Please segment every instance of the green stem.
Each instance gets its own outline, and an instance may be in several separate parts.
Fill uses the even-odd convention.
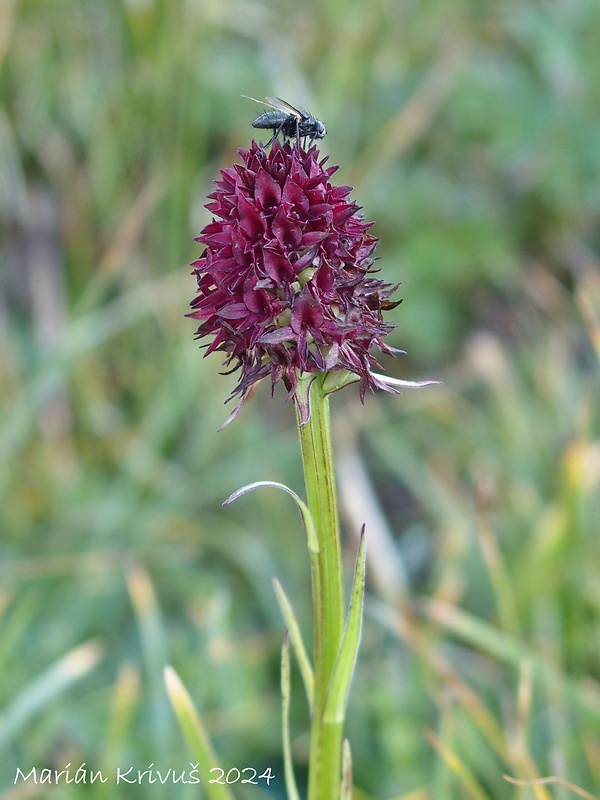
[[[322,388],[322,375],[312,379],[308,376],[301,378],[298,390],[300,402],[310,401],[310,419],[304,424],[299,423],[299,432],[303,463],[307,502],[316,527],[319,543],[318,557],[313,559],[312,580],[313,603],[314,665],[314,689],[310,755],[308,800],[336,800],[340,797],[342,733],[343,722],[323,723],[323,713],[329,682],[340,648],[344,622],[343,577],[339,520],[330,426],[329,401]]]

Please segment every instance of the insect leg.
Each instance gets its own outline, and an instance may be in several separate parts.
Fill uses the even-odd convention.
[[[277,140],[279,135],[282,131],[285,123],[285,118],[284,120],[278,127],[274,127],[273,130],[273,135],[269,141],[264,147],[268,147],[276,138]],[[283,138],[285,139],[285,135]]]
[[[285,136],[283,133],[283,128],[285,123],[285,119],[278,127],[274,133],[273,140],[278,138],[281,132],[283,141],[285,141]]]
[[[301,148],[306,149],[306,133],[302,137],[300,134],[300,119],[296,119],[296,144],[298,148],[303,147]]]

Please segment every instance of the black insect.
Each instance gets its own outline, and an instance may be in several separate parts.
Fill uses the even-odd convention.
[[[252,121],[252,126],[259,129],[273,130],[273,135],[267,144],[269,144],[281,134],[284,140],[288,138],[295,138],[298,143],[302,137],[305,145],[307,137],[310,145],[316,139],[323,139],[327,132],[325,124],[314,117],[308,112],[302,109],[297,109],[281,99],[273,97],[265,97],[266,103],[271,106],[273,110],[266,111]],[[244,96],[256,102],[262,102],[250,97]]]

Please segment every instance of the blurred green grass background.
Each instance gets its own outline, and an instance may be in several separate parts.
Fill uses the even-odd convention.
[[[279,576],[307,632],[309,624],[308,568],[300,522],[287,499],[266,490],[221,510],[220,501],[245,482],[268,478],[302,490],[293,408],[262,386],[234,424],[217,434],[235,378],[219,376],[219,356],[203,360],[185,314],[195,289],[187,264],[200,253],[192,238],[209,219],[203,205],[212,181],[250,141],[256,108],[240,95],[276,95],[312,110],[329,128],[322,147],[376,227],[383,278],[403,284],[391,342],[409,353],[384,363],[387,371],[405,379],[439,378],[445,385],[394,398],[370,395],[362,408],[352,388],[332,401],[349,568],[360,524],[366,521],[370,552],[367,613],[348,721],[358,800],[566,799],[574,793],[558,784],[519,789],[501,777],[558,776],[600,794],[600,490],[599,390],[600,316],[600,4],[591,0],[353,0],[261,2],[257,0],[5,0],[0,5],[0,217],[2,270],[0,277],[0,785],[1,797],[193,798],[198,788],[179,784],[13,786],[17,767],[102,769],[191,768],[162,686],[162,666],[172,662],[202,711],[226,767],[272,767],[279,778],[254,796],[283,797],[277,666],[283,631],[270,580]],[[292,743],[301,780],[308,748],[306,710],[296,674]]]

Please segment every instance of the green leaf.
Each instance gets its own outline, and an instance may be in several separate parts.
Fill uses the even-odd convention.
[[[352,676],[357,657],[361,631],[365,576],[366,556],[364,525],[361,534],[355,569],[350,605],[339,653],[331,678],[324,710],[323,720],[327,724],[334,724],[343,722],[346,704]]]
[[[275,578],[273,583],[279,605],[287,627],[289,634],[298,662],[305,689],[306,694],[311,712],[313,707],[313,696],[314,680],[312,667],[304,646],[299,626],[290,603],[279,581]]]
[[[164,671],[164,677],[167,690],[170,700],[185,738],[194,756],[198,761],[198,771],[204,785],[209,800],[235,800],[226,784],[209,783],[210,770],[220,766],[216,755],[209,738],[191,698],[178,676],[171,667],[167,666]]]
[[[282,711],[283,749],[285,783],[286,787],[288,800],[300,800],[293,769],[289,728],[290,688],[290,668],[289,645],[290,640],[289,631],[286,631],[281,656],[281,677]]]
[[[267,481],[258,481],[247,485],[239,489],[227,498],[222,505],[224,506],[229,504],[239,497],[257,488],[264,487],[270,487],[277,488],[284,491],[293,497],[300,510],[307,535],[309,552],[316,555],[319,551],[319,547],[317,534],[313,519],[307,506],[295,492],[283,484],[277,482]]]

